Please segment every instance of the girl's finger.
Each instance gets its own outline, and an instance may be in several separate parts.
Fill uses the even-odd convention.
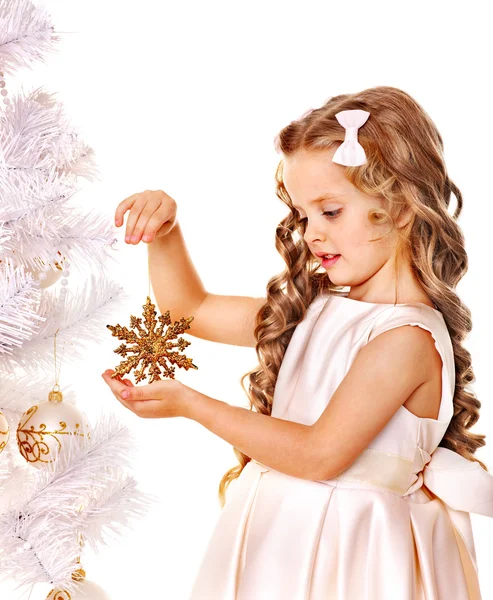
[[[134,203],[127,218],[127,225],[126,230],[125,239],[129,244],[132,238],[135,226],[146,203],[141,193]]]
[[[107,371],[101,375],[105,381],[108,385],[116,398],[122,405],[133,412],[135,412],[133,406],[124,399],[121,395],[122,390],[128,388],[128,384],[124,384],[119,377],[114,378],[110,377],[113,371]]]
[[[151,242],[153,241],[158,231],[163,235],[172,228],[174,223],[173,218],[173,214],[169,206],[161,205],[151,216],[145,227],[144,233],[146,237],[144,241]]]
[[[115,225],[120,227],[123,223],[123,218],[126,211],[130,209],[135,201],[137,194],[134,194],[124,199],[117,207],[115,213]]]
[[[131,243],[138,243],[141,239],[143,234],[147,227],[149,220],[158,210],[161,205],[160,201],[156,198],[151,196],[142,210],[136,222],[133,230],[132,237],[136,238],[136,241]]]
[[[109,386],[113,392],[115,394],[119,395],[123,389],[127,389],[129,387],[128,383],[124,383],[120,376],[112,377],[113,371],[109,370],[102,374],[102,376],[105,381]]]
[[[122,379],[122,378],[119,374],[118,376],[113,379],[115,379],[120,382],[130,387],[133,387],[134,385],[131,380],[127,379]],[[114,372],[110,371],[109,374],[110,375]]]

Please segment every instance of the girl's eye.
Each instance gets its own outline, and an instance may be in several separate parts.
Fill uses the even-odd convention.
[[[327,215],[327,218],[332,219],[336,218],[341,211],[343,209],[336,209],[338,210],[329,211],[325,211],[321,214],[325,216]],[[299,221],[302,222],[306,221],[306,217],[304,218],[299,218]]]
[[[341,209],[337,209],[337,210],[330,211],[326,211],[321,214],[325,215],[333,215],[329,218],[334,218],[340,213]]]

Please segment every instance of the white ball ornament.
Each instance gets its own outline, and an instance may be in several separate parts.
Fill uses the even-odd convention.
[[[66,270],[65,261],[66,263],[66,257],[62,257],[59,262],[55,260],[54,265],[56,270],[53,270],[50,264],[47,264],[42,260],[38,258],[37,261],[40,265],[40,269],[32,269],[26,268],[26,270],[32,273],[34,279],[39,281],[39,286],[41,289],[45,289],[56,283],[60,278],[64,269]],[[56,253],[61,256],[62,256],[60,252]]]
[[[105,592],[103,588],[94,582],[84,579],[77,587],[75,594],[70,594],[68,591],[57,588],[52,589],[46,598],[46,600],[111,600],[110,596]]]
[[[32,406],[21,416],[17,429],[17,442],[20,453],[29,464],[39,468],[56,460],[59,455],[64,453],[64,447],[68,445],[67,441],[69,436],[77,436],[81,443],[86,436],[90,440],[90,428],[86,415],[74,405],[63,401],[63,397],[57,383],[49,394],[49,399]]]
[[[9,424],[3,413],[0,412],[0,453],[2,453],[6,446],[8,442],[10,434]]]
[[[39,280],[41,289],[45,289],[56,283],[62,275],[61,270],[57,270],[55,271],[50,268],[48,271],[43,271],[34,269],[30,269],[26,268],[26,272],[31,272],[35,280]]]

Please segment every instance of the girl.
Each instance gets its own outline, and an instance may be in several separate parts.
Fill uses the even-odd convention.
[[[224,475],[218,488],[222,510],[193,585],[190,600],[473,600],[481,599],[470,512],[493,517],[493,477],[474,455],[486,436],[468,431],[478,420],[481,403],[465,386],[473,380],[470,355],[461,343],[472,327],[470,311],[453,291],[469,266],[463,236],[457,220],[462,208],[462,194],[446,173],[441,135],[423,108],[404,91],[383,85],[356,93],[336,96],[284,127],[275,142],[282,156],[276,176],[277,194],[289,212],[276,229],[276,245],[286,264],[284,272],[268,281],[266,298],[220,296],[206,292],[190,260],[176,217],[176,202],[162,191],[138,193],[124,200],[116,209],[116,224],[121,226],[126,210],[128,243],[149,242],[150,273],[158,306],[195,318],[188,333],[210,341],[255,347],[261,365],[249,374],[250,410],[210,398],[172,379],[141,386],[102,375],[119,401],[142,418],[184,416],[198,422],[233,445],[239,464]],[[454,214],[448,212],[452,192],[458,202]],[[236,482],[226,503],[227,485]]]

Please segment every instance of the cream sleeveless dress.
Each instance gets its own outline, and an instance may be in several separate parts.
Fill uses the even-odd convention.
[[[315,481],[293,477],[251,460],[227,491],[227,501],[214,528],[188,600],[477,600],[481,598],[470,512],[493,517],[493,476],[475,463],[439,445],[452,417],[455,380],[455,365],[451,340],[442,313],[422,303],[392,305],[371,303],[327,293],[315,297],[292,336],[279,371],[273,398],[272,416],[309,425],[317,420],[350,367],[358,351],[381,332],[409,323],[430,331],[442,360],[442,393],[438,419],[418,417],[401,405],[390,421],[351,466],[334,479]]]

